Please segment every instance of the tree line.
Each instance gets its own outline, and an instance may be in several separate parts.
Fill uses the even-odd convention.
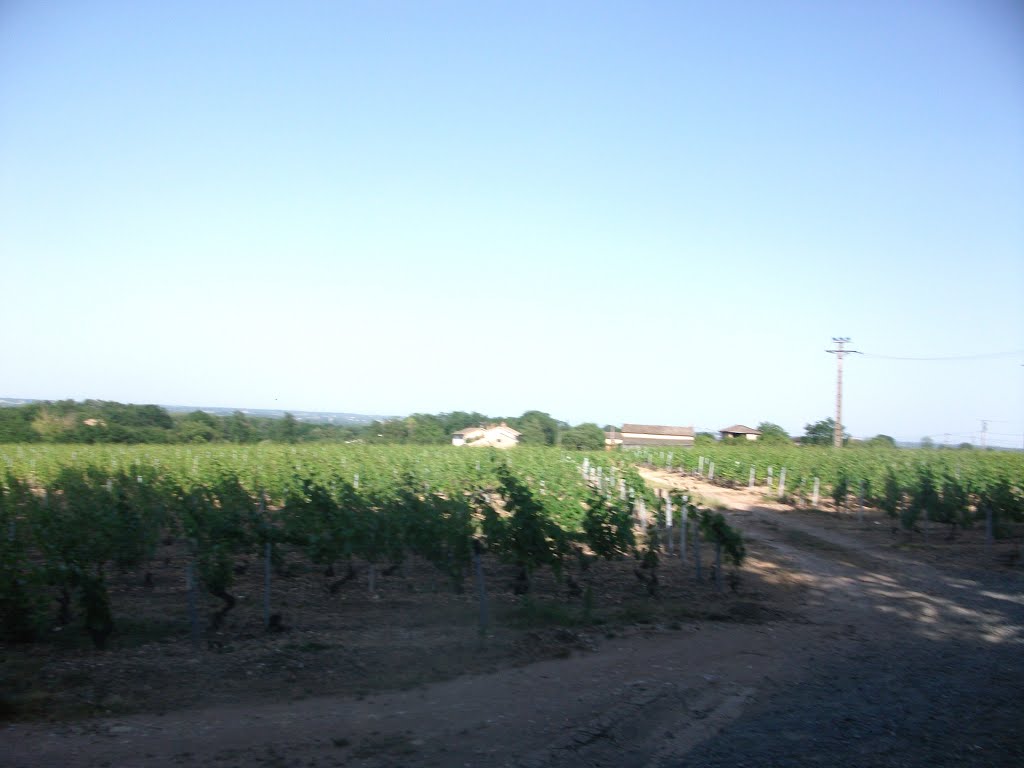
[[[448,413],[432,414],[418,413],[402,418],[373,422],[364,434],[367,443],[442,444],[449,443],[453,433],[466,428],[488,424],[505,423],[520,433],[519,442],[525,445],[554,446],[579,450],[600,450],[604,448],[604,431],[594,423],[586,423],[574,426],[556,419],[547,413],[536,410],[530,410],[517,417],[492,417],[476,412],[459,411]]]
[[[236,410],[230,415],[220,416],[199,410],[178,414],[156,405],[139,405],[97,400],[62,400],[36,402],[13,407],[0,408],[0,443],[72,443],[95,444],[113,443],[132,444],[152,443],[157,444],[218,442],[253,443],[267,441],[294,442],[329,439],[340,440],[351,439],[356,431],[346,426],[301,422],[289,413],[283,418],[256,417]]]
[[[95,444],[111,443],[136,444],[209,443],[213,442],[256,443],[266,441],[291,443],[321,441],[437,445],[450,443],[452,433],[468,427],[504,422],[521,433],[521,443],[529,445],[560,445],[568,449],[599,450],[605,445],[603,431],[595,424],[570,425],[540,411],[530,410],[517,417],[492,417],[476,412],[460,411],[436,414],[417,413],[406,417],[375,421],[362,425],[303,422],[287,412],[283,418],[257,417],[238,410],[223,416],[199,410],[174,415],[159,405],[139,405],[99,400],[35,402],[19,406],[0,408],[0,443],[72,443]]]
[[[420,413],[362,424],[336,424],[301,421],[288,412],[281,418],[255,416],[238,410],[223,416],[200,410],[173,414],[159,405],[139,405],[100,400],[35,402],[18,406],[0,408],[0,443],[167,444],[221,442],[241,443],[278,442],[290,443],[324,441],[381,444],[438,445],[450,443],[452,434],[465,428],[503,422],[519,432],[522,445],[557,446],[572,450],[603,450],[604,432],[618,427],[586,423],[573,426],[539,410],[528,410],[520,416],[493,417],[478,412]],[[832,445],[835,421],[829,418],[805,425],[805,434],[797,438],[803,445]],[[791,444],[794,440],[779,424],[760,422],[758,444]],[[894,438],[883,434],[861,442],[851,442],[850,435],[843,430],[843,444],[871,447],[897,447]],[[700,432],[697,436],[698,445],[719,441],[717,434]],[[924,437],[921,447],[935,447],[932,441]],[[741,438],[723,441],[750,444]],[[968,442],[957,447],[972,448]]]

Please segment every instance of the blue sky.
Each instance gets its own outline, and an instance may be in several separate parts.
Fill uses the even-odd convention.
[[[0,395],[401,414],[465,409],[512,416],[534,407],[570,422],[691,424],[708,429],[773,420],[793,432],[833,413],[835,370],[830,338],[849,335],[856,350],[897,357],[939,357],[1020,351],[982,360],[906,361],[854,356],[846,365],[844,421],[853,435],[974,439],[987,418],[990,444],[1022,445],[1024,428],[1024,7],[1011,0],[807,2],[78,2],[8,0],[0,10]]]

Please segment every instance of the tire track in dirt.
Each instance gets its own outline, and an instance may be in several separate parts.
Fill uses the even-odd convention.
[[[86,766],[319,766],[470,765],[474,766],[602,764],[602,760],[622,761],[647,744],[650,758],[662,747],[664,733],[678,726],[680,741],[688,747],[710,734],[724,718],[734,716],[737,705],[751,698],[775,668],[774,658],[796,639],[784,629],[718,623],[607,641],[601,651],[432,685],[419,690],[376,695],[361,700],[329,696],[295,703],[218,707],[176,713],[97,719],[66,725],[17,725],[0,732],[0,765],[29,767],[41,765]]]
[[[1018,766],[1024,764],[1024,741],[1020,737],[1024,660],[1024,580],[1019,572],[994,569],[986,571],[937,568],[838,532],[819,529],[788,516],[777,508],[750,504],[744,496],[688,480],[686,486],[733,508],[729,521],[743,530],[748,538],[775,551],[777,560],[806,578],[809,588],[803,610],[822,641],[812,657],[789,654],[788,683],[747,709],[741,717],[670,765],[730,766]],[[679,478],[653,478],[676,485]]]

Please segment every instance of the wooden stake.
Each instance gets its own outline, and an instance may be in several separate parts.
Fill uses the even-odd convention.
[[[699,518],[695,518],[694,523],[694,542],[693,546],[694,552],[695,566],[696,582],[702,582],[702,568],[700,546]]]
[[[685,496],[681,506],[680,514],[681,518],[680,525],[680,537],[679,548],[681,563],[685,569],[687,558],[687,546],[688,506]]]
[[[481,639],[485,636],[487,632],[489,624],[489,611],[487,597],[486,586],[481,554],[482,546],[478,540],[474,539],[472,543],[474,568],[477,585],[479,608],[479,628]]]
[[[271,567],[272,561],[271,542],[268,540],[265,544],[264,558],[265,562],[264,596],[263,607],[265,629],[269,629],[270,625],[271,585]]]
[[[198,614],[198,589],[194,561],[190,561],[186,567],[187,602],[190,625],[191,642],[194,650],[198,650],[200,642],[200,630]]]
[[[714,579],[715,589],[718,593],[722,591],[722,560],[721,556],[722,550],[722,546],[720,542],[715,542],[715,577]]]
[[[666,530],[665,537],[667,554],[671,556],[673,549],[672,529],[673,525],[673,513],[671,497],[666,497],[665,502],[665,526]]]

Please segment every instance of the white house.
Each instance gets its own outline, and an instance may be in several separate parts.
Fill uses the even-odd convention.
[[[469,427],[454,433],[452,437],[452,445],[459,446],[465,445],[479,447],[511,448],[519,443],[520,433],[503,422],[501,424],[476,427]]]
[[[452,434],[452,445],[460,446],[479,439],[484,436],[485,430],[480,427],[468,427]]]
[[[741,425],[733,425],[733,426],[720,430],[722,439],[744,439],[750,441],[755,441],[763,434],[758,430]]]

